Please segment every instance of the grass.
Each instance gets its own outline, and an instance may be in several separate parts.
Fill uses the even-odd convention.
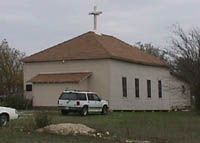
[[[28,115],[31,112],[25,112],[26,115],[20,119],[13,121],[6,127],[0,129],[0,143],[13,143],[17,142],[24,143],[28,142],[33,143],[52,143],[57,142],[62,143],[66,142],[73,143],[95,143],[108,142],[110,143],[115,142],[119,142],[124,139],[139,140],[149,140],[155,143],[199,143],[200,137],[200,115],[194,112],[153,112],[155,113],[147,112],[112,112],[105,116],[101,115],[90,115],[86,117],[82,117],[77,114],[71,114],[67,116],[63,116],[57,111],[48,111],[49,115],[52,116],[52,120],[53,124],[60,123],[81,123],[93,128],[94,128],[99,132],[104,133],[108,130],[111,134],[110,139],[104,139],[96,137],[80,136],[61,136],[52,134],[42,133],[38,133],[34,131],[35,125],[34,121],[32,116]]]

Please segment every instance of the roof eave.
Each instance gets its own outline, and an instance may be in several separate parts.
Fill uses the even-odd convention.
[[[112,56],[111,59],[116,60],[118,60],[126,62],[138,64],[143,65],[149,66],[162,67],[169,68],[169,65],[168,64],[164,64],[150,63],[139,61],[132,60],[130,59],[126,59],[118,57],[116,57]]]
[[[135,60],[120,58],[121,57],[112,56],[112,57],[96,58],[78,58],[66,59],[62,59],[46,60],[30,61],[26,61],[23,63],[34,63],[49,62],[53,62],[64,61],[62,60],[67,61],[83,60],[94,60],[109,59],[118,60],[131,63],[139,64],[149,66],[162,67],[169,68],[171,67],[167,64],[164,64],[150,63],[139,61],[135,61]]]
[[[80,83],[80,81],[76,81],[62,82],[33,82],[35,81],[31,82],[33,81],[28,81],[34,84],[66,84],[64,83],[76,84]]]

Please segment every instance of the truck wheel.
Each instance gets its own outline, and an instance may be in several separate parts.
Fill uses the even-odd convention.
[[[86,106],[84,106],[81,111],[81,115],[83,116],[87,116],[88,114],[88,107]]]
[[[0,126],[5,126],[7,124],[8,120],[8,115],[4,114],[0,115]]]
[[[102,109],[102,114],[105,115],[108,113],[108,108],[105,104]]]
[[[68,113],[69,112],[65,110],[61,110],[62,115],[67,115]]]

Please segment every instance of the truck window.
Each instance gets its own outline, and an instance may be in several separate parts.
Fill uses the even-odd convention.
[[[100,99],[96,94],[88,94],[88,100],[97,101],[101,100]]]
[[[95,101],[99,101],[101,99],[95,94],[93,94],[94,98]]]
[[[86,94],[82,93],[78,93],[77,96],[77,100],[80,100],[85,101],[86,99]]]
[[[87,94],[88,96],[88,100],[89,100],[93,101],[94,99],[94,98],[93,94]]]
[[[77,100],[77,94],[75,93],[62,93],[62,94],[59,99],[64,100]]]

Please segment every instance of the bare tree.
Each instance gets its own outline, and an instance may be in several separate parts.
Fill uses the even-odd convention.
[[[196,28],[194,28],[187,33],[179,26],[175,26],[174,31],[173,30],[174,36],[172,37],[171,44],[171,50],[169,50],[169,54],[171,58],[171,71],[172,73],[188,83],[189,83],[192,95],[195,96],[196,105],[197,109],[200,109],[200,29]]]
[[[9,47],[8,42],[5,40],[4,39],[0,45],[0,95],[10,95],[18,93],[23,93],[23,75],[22,64],[21,59],[23,58],[24,54],[20,53],[21,52],[17,50]]]
[[[136,47],[143,51],[148,53],[162,60],[168,61],[168,59],[167,52],[165,50],[161,50],[161,49],[154,46],[153,44],[149,43],[145,43],[137,42],[136,45]]]

